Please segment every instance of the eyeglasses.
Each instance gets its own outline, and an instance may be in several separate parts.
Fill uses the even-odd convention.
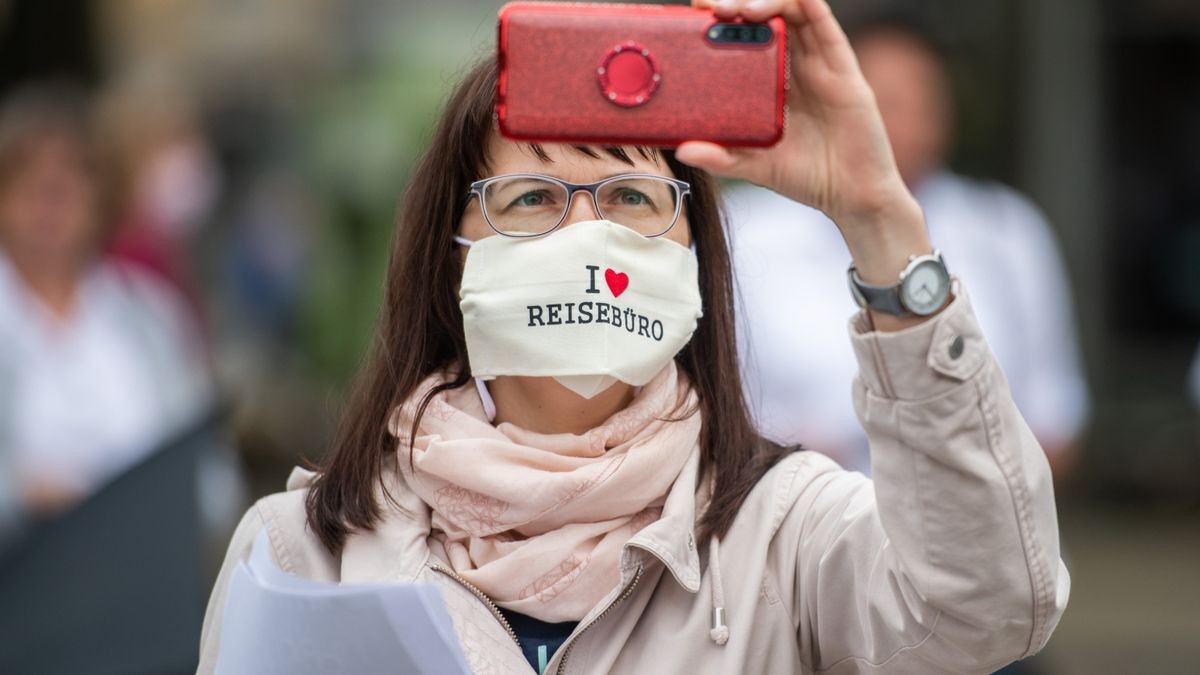
[[[622,174],[589,184],[577,184],[538,174],[510,174],[480,180],[471,184],[468,199],[473,195],[479,197],[484,217],[493,230],[502,235],[513,237],[536,237],[553,231],[564,222],[573,196],[578,191],[589,192],[599,217],[631,229],[647,237],[661,236],[670,230],[678,219],[684,197],[691,193],[688,182],[651,174]]]

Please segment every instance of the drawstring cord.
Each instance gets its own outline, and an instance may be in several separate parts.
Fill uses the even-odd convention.
[[[725,622],[724,596],[719,561],[719,539],[714,535],[711,539],[708,564],[710,577],[712,581],[712,600],[713,604],[712,625],[710,632],[710,639],[719,646],[725,645],[729,638],[729,630]]]

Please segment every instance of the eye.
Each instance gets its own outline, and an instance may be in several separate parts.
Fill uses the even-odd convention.
[[[617,203],[623,206],[639,206],[652,205],[650,198],[644,193],[632,188],[625,187],[619,189],[616,195]]]
[[[510,203],[508,207],[534,207],[546,205],[549,201],[549,197],[544,190],[524,192]]]

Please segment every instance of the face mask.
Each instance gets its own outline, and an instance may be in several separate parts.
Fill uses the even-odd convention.
[[[701,313],[697,261],[693,251],[665,238],[648,238],[610,221],[592,221],[567,225],[547,236],[525,239],[497,235],[475,242],[456,237],[456,241],[469,246],[459,298],[472,375],[487,380],[501,375],[550,376],[580,396],[590,399],[619,380],[638,387],[647,383],[689,342]]]

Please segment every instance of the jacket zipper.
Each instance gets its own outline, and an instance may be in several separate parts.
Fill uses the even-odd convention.
[[[568,658],[575,644],[583,634],[598,622],[631,595],[643,574],[643,567],[639,565],[634,577],[618,597],[602,612],[598,615],[573,637],[566,646],[561,659],[556,670],[556,675],[563,675]]]
[[[466,588],[486,605],[505,629],[520,651],[521,646],[516,634],[510,624],[500,611],[498,607],[485,593],[453,571],[444,567],[439,563],[429,563],[430,568],[452,578]]]

